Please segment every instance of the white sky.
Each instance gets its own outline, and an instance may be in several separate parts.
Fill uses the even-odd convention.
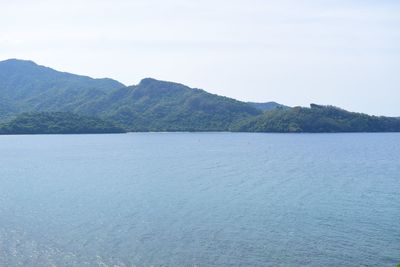
[[[380,115],[400,116],[400,1],[394,0],[219,0],[79,0],[0,0],[0,60],[11,58],[28,59],[59,70],[96,77],[110,77],[129,85],[138,83],[142,78],[149,77],[177,82],[241,100],[262,102],[271,100],[290,105],[306,105],[310,103],[331,104],[351,110]]]

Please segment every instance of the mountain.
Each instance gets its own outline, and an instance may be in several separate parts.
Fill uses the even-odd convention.
[[[6,100],[0,97],[0,121],[4,119],[9,115],[17,112],[16,108]]]
[[[193,89],[181,84],[156,80],[149,78],[145,78],[137,85],[119,89],[106,96],[87,104],[85,108],[79,110],[85,114],[97,115],[115,121],[124,126],[131,131],[227,131],[231,123],[235,121],[261,114],[261,111],[245,103],[229,98],[211,94],[199,89]]]
[[[330,132],[400,132],[400,118],[395,118],[371,116],[360,113],[350,112],[336,107],[311,104],[310,108],[296,107],[289,109],[278,109],[267,111],[263,114],[255,117],[240,121],[231,127],[231,131],[250,132],[307,132],[311,133]]]
[[[99,133],[121,133],[126,132],[121,128],[116,126],[112,123],[96,118],[76,115],[71,113],[55,112],[47,113],[26,113],[19,115],[14,119],[9,122],[4,124],[0,124],[0,134],[76,134]]]
[[[203,90],[189,87],[178,83],[163,81],[150,78],[143,79],[138,85],[128,86],[108,78],[98,79],[57,71],[30,61],[12,59],[0,62],[0,122],[7,123],[2,126],[3,131],[27,133],[52,132],[57,133],[74,132],[113,131],[115,126],[106,124],[106,121],[114,123],[128,131],[233,131],[256,132],[371,132],[400,131],[399,118],[378,117],[346,111],[332,106],[323,106],[312,104],[310,108],[295,107],[291,108],[275,102],[258,103],[252,102],[248,103],[209,93]],[[91,119],[93,124],[88,124],[91,128],[84,128],[79,121],[89,123]],[[57,123],[57,119],[69,126],[65,129]]]
[[[228,130],[231,123],[238,120],[261,114],[259,110],[245,103],[229,98],[208,93],[203,90],[190,88],[181,84],[156,80],[148,78],[143,80],[137,85],[127,87],[116,81],[109,79],[93,79],[89,77],[60,72],[37,64],[31,61],[12,59],[0,62],[0,101],[4,101],[4,110],[0,110],[0,120],[4,121],[22,112],[46,112],[59,111],[99,117],[116,122],[132,131],[221,131]]]
[[[74,111],[78,110],[80,106],[95,98],[101,97],[105,95],[110,91],[114,89],[125,87],[123,84],[111,79],[95,79],[88,77],[64,72],[60,72],[47,67],[41,66],[31,61],[11,59],[0,62],[0,103],[5,102],[13,108],[3,111],[3,116],[17,112],[46,111]],[[0,109],[0,116],[2,111]]]
[[[262,103],[252,102],[246,102],[250,105],[262,111],[272,110],[273,109],[280,108],[285,109],[290,108],[290,107],[280,104],[276,102],[266,102]]]

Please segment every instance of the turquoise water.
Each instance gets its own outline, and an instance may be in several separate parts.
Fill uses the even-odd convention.
[[[138,133],[117,135],[72,135],[0,136],[0,266],[395,266],[400,260],[400,134],[246,134],[212,133]]]

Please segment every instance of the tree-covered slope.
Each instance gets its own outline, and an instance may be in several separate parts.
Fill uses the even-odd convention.
[[[3,98],[0,97],[0,121],[1,121],[8,118],[11,114],[15,113],[16,111],[15,107],[8,102],[8,101]]]
[[[103,96],[113,89],[124,87],[124,85],[111,79],[94,79],[86,76],[82,76],[54,70],[50,68],[38,65],[31,61],[12,59],[0,61],[0,98],[8,102],[16,110],[20,112],[33,111],[73,111],[83,104],[95,98]]]
[[[265,102],[261,103],[255,102],[246,102],[250,105],[262,111],[272,110],[275,109],[279,108],[286,109],[290,107],[283,105],[276,102],[270,101],[272,102]]]
[[[97,115],[117,122],[132,131],[227,131],[232,122],[260,114],[262,112],[245,103],[229,98],[211,94],[199,89],[193,89],[181,84],[156,80],[148,78],[141,81],[138,85],[116,90],[111,94],[87,104],[86,107],[80,110],[83,113]]]
[[[297,107],[289,109],[278,109],[267,111],[263,114],[249,119],[240,121],[231,127],[231,131],[256,132],[345,132],[396,132],[400,131],[400,119],[396,118],[371,116],[364,114],[351,112],[332,106],[323,106],[312,104],[310,108]]]
[[[14,118],[19,114],[28,112],[69,112],[86,116],[97,117],[117,124],[129,131],[229,131],[268,132],[369,132],[400,131],[399,118],[393,118],[370,116],[363,114],[349,112],[335,107],[313,105],[309,108],[291,108],[274,102],[258,103],[246,103],[226,97],[211,94],[203,90],[190,88],[181,84],[156,80],[149,78],[143,80],[137,85],[127,87],[116,81],[109,79],[95,79],[88,77],[61,72],[42,66],[30,61],[12,59],[0,62],[0,123]],[[51,122],[51,125],[58,125],[50,117],[49,113],[25,114],[3,127],[3,129],[18,129],[13,127],[20,124],[21,117],[29,127],[23,129],[40,129],[40,120]],[[58,113],[53,113],[53,118],[63,120]],[[27,120],[31,120],[33,124],[31,128]],[[48,129],[45,123],[44,129]],[[80,124],[76,121],[75,126]]]
[[[0,124],[0,134],[75,134],[98,133],[121,133],[126,132],[121,128],[116,126],[112,123],[93,117],[82,116],[71,113],[57,112],[47,112],[43,113],[24,113],[7,123]]]
[[[57,111],[74,113],[99,117],[112,120],[133,131],[227,131],[231,123],[237,120],[260,114],[262,112],[246,103],[225,97],[214,95],[198,89],[193,89],[180,84],[149,79],[145,79],[135,86],[126,87],[122,84],[110,79],[93,79],[89,77],[60,72],[36,64],[30,61],[12,59],[0,62],[0,106],[0,122],[14,115],[25,112],[52,112]]]

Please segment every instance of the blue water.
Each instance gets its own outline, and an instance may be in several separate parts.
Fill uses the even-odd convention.
[[[394,266],[400,262],[400,134],[241,134],[219,133],[138,133],[117,135],[72,135],[0,136],[0,266]]]

